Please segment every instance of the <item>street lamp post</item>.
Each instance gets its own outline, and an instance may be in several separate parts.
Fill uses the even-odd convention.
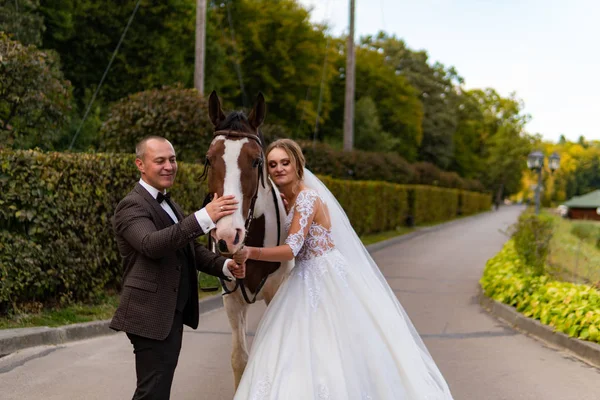
[[[542,172],[544,165],[545,158],[544,154],[540,151],[534,151],[529,154],[527,161],[527,165],[529,169],[538,173],[538,182],[535,191],[535,212],[538,216],[540,209],[540,196],[542,181]],[[559,168],[560,160],[560,156],[555,152],[550,156],[548,157],[550,170],[553,172]]]

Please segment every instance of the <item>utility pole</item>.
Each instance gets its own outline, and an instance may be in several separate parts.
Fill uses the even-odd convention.
[[[196,29],[195,52],[194,86],[203,97],[204,94],[204,88],[205,56],[205,43],[206,21],[206,0],[197,0],[196,19]]]
[[[355,6],[355,0],[350,0],[350,10],[349,33],[347,41],[347,59],[345,75],[346,81],[344,119],[344,138],[343,142],[344,151],[350,151],[353,149],[354,129],[354,104],[355,82],[355,57],[354,34]]]

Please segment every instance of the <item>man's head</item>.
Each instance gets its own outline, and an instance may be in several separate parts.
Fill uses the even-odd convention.
[[[150,185],[162,192],[173,185],[177,171],[177,167],[175,151],[171,143],[163,137],[157,136],[149,136],[139,141],[136,147],[136,158],[135,162],[143,180]]]

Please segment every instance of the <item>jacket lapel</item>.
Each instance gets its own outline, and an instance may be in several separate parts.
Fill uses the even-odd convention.
[[[171,200],[171,201],[173,205],[173,211],[180,222],[184,217],[183,212],[181,208],[175,201]],[[192,261],[195,270],[195,256],[194,243],[195,242],[191,241],[190,242],[185,248],[189,253],[190,258]]]
[[[161,226],[156,226],[162,229],[172,225],[173,222],[168,214],[160,205],[154,197],[141,185],[137,182],[135,190],[149,205],[154,215],[158,217],[157,221],[162,222]]]

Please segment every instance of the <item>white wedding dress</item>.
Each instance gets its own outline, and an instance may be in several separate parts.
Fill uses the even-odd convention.
[[[268,307],[257,329],[247,365],[234,400],[447,400],[452,398],[449,388],[412,324],[374,262],[356,235],[340,205],[319,179],[305,169],[305,185],[310,188],[300,192],[286,222],[289,233],[287,241],[296,257],[294,268]],[[312,221],[316,209],[324,204],[329,211],[332,226],[330,230]],[[293,217],[297,222],[291,225]]]

